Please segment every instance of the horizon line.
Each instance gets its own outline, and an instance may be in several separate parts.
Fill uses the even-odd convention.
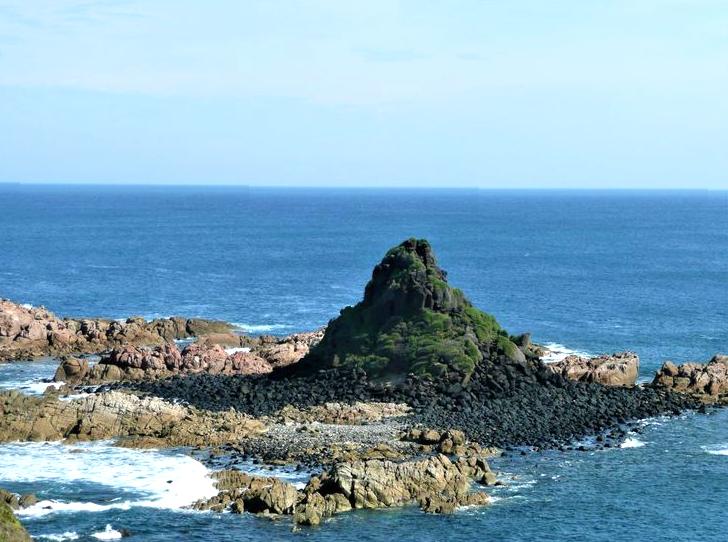
[[[446,186],[442,185],[422,186],[410,186],[402,185],[396,186],[362,185],[341,186],[324,184],[296,185],[284,184],[214,183],[174,183],[152,182],[132,182],[128,183],[116,182],[53,181],[0,181],[0,187],[17,186],[28,187],[32,186],[43,187],[91,187],[182,188],[234,188],[257,189],[291,189],[295,190],[318,189],[345,190],[417,190],[421,191],[432,190],[477,191],[542,191],[546,192],[555,191],[602,192],[610,191],[633,192],[727,192],[728,188],[694,187],[584,187],[557,186],[547,187],[526,186],[522,187],[488,186]]]

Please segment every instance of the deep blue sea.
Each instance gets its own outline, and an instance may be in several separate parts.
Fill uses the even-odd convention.
[[[531,331],[535,340],[589,353],[635,350],[642,358],[642,379],[647,380],[663,361],[707,360],[719,351],[728,352],[728,192],[385,190],[51,186],[0,185],[0,297],[46,307],[63,316],[196,316],[228,320],[253,333],[284,333],[321,327],[344,306],[358,301],[372,268],[389,248],[410,236],[429,238],[450,281],[513,333]],[[120,451],[103,443],[83,446],[73,452],[57,444],[0,445],[0,488],[34,492],[53,502],[53,510],[38,510],[21,518],[39,540],[97,540],[127,529],[135,540],[274,540],[295,537],[308,540],[651,540],[725,540],[728,503],[728,410],[705,415],[687,414],[679,418],[650,420],[619,449],[595,452],[548,452],[494,461],[509,486],[493,491],[494,505],[437,518],[412,509],[344,514],[317,528],[292,533],[290,524],[238,515],[183,512],[179,507],[211,489],[206,469],[181,451]],[[39,380],[52,375],[55,360],[0,366],[0,387],[18,387],[31,394],[43,387]]]

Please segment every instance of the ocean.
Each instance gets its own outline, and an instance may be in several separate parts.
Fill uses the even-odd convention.
[[[462,289],[476,306],[493,314],[510,333],[531,332],[535,341],[591,354],[631,349],[641,355],[641,381],[648,381],[663,361],[706,361],[717,352],[728,352],[728,192],[395,190],[0,185],[0,297],[46,307],[62,316],[195,316],[233,321],[251,333],[284,334],[321,327],[344,306],[358,302],[373,267],[390,247],[411,236],[428,238],[452,284]],[[127,530],[134,540],[275,540],[295,536],[311,540],[725,540],[725,509],[728,504],[728,410],[644,421],[620,449],[584,452],[543,452],[494,460],[508,486],[493,490],[494,505],[483,509],[467,509],[446,517],[426,515],[413,508],[339,515],[319,528],[291,532],[291,524],[244,516],[184,511],[183,506],[212,491],[206,468],[182,451],[122,450],[103,442],[77,446],[75,450],[56,444],[9,444],[0,446],[0,487],[19,492],[34,492],[47,501],[20,516],[37,540],[109,540]],[[0,365],[0,386],[39,394],[56,366],[55,359]]]

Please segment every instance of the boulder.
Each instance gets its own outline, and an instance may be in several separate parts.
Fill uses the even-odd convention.
[[[629,387],[635,386],[639,371],[639,357],[634,352],[621,352],[610,355],[604,355],[591,358],[572,355],[560,361],[546,364],[549,369],[570,380],[582,382],[592,382],[601,384],[606,386]]]
[[[202,345],[208,346],[215,345],[219,345],[225,348],[236,348],[241,346],[241,336],[233,333],[213,333],[201,337],[197,342]]]
[[[219,494],[209,499],[193,504],[194,509],[223,511],[228,508],[237,513],[245,511],[258,514],[293,514],[296,505],[300,499],[300,495],[297,489],[291,484],[283,482],[277,478],[252,476],[236,470],[225,470],[213,474]]]
[[[103,381],[111,376],[118,376],[122,379],[134,380],[148,376],[165,376],[177,370],[182,365],[182,355],[174,343],[167,343],[151,348],[128,345],[115,348],[101,358],[98,364],[90,371],[90,380],[95,381]],[[118,370],[109,372],[107,366],[115,366]]]
[[[243,375],[258,374],[266,374],[272,372],[273,368],[268,361],[256,354],[248,352],[237,352],[228,357],[226,364],[226,372],[229,374],[239,374]]]
[[[186,328],[187,336],[196,337],[213,334],[227,334],[232,330],[232,326],[226,322],[202,319],[188,319],[186,322]]]
[[[323,335],[323,330],[312,332],[294,334],[281,339],[272,338],[268,340],[262,340],[259,346],[253,348],[253,351],[263,358],[274,368],[278,368],[283,367],[297,363],[309,352],[311,347],[319,343]]]
[[[55,373],[54,378],[54,382],[62,382],[70,386],[74,386],[82,382],[87,378],[89,371],[89,365],[87,360],[70,357],[65,357],[62,361]]]
[[[432,457],[400,462],[394,462],[386,460],[368,460],[337,464],[331,470],[320,477],[314,477],[304,490],[304,494],[309,495],[319,492],[322,496],[340,494],[356,509],[400,506],[416,500],[423,507],[429,502],[451,502],[454,507],[471,502],[472,480],[481,480],[489,470],[484,460],[476,458],[453,461],[444,455],[439,454]]]
[[[0,503],[4,503],[14,510],[24,509],[37,503],[38,501],[37,497],[33,494],[29,494],[19,495],[0,488]]]
[[[183,349],[181,362],[177,368],[179,371],[188,373],[201,372],[207,372],[213,374],[219,374],[224,371],[228,355],[220,344],[205,345],[198,343],[192,343]]]
[[[292,514],[299,497],[297,489],[293,485],[271,478],[270,484],[258,490],[251,489],[243,494],[243,499],[245,510],[255,513]]]
[[[665,362],[654,378],[652,385],[659,388],[666,388],[679,393],[689,394],[705,403],[714,404],[728,404],[728,356],[717,354],[707,364],[695,363],[686,363],[678,366],[671,362]]]

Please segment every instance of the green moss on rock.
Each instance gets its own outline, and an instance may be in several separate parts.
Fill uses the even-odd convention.
[[[5,502],[0,502],[0,541],[5,542],[29,542],[31,539],[27,532],[17,519],[9,506]]]
[[[388,252],[374,270],[371,279],[365,288],[364,299],[355,306],[343,309],[339,317],[330,322],[323,339],[300,364],[301,369],[322,368],[336,366],[359,367],[374,375],[414,374],[437,376],[449,370],[470,374],[491,348],[497,348],[511,356],[518,350],[494,317],[475,308],[465,297],[461,290],[449,286],[445,272],[438,267],[430,245],[426,240],[409,239]]]

